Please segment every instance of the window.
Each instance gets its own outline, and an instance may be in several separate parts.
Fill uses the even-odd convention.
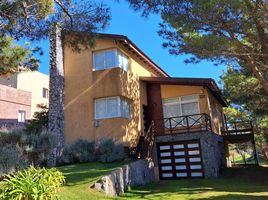
[[[120,117],[129,118],[130,114],[130,108],[128,100],[118,97],[111,97],[107,98],[95,99],[95,119],[100,119],[111,118]]]
[[[25,122],[26,112],[22,110],[19,110],[18,113],[18,122]]]
[[[42,94],[43,98],[48,98],[49,94],[48,89],[47,88],[43,88],[43,90]]]
[[[116,49],[111,49],[113,50],[107,50],[99,52],[94,52],[93,55],[93,66],[94,70],[101,70],[106,69],[119,67],[126,71],[128,70],[128,57],[120,51]]]
[[[197,95],[193,95],[191,96],[186,96],[168,99],[163,99],[163,106],[164,118],[178,117],[181,116],[198,114],[200,113],[199,106],[199,99]],[[198,118],[198,116],[191,116],[193,117],[189,118],[189,124],[193,124],[195,118]],[[183,125],[187,123],[183,121]],[[180,121],[180,118],[178,118],[177,121]],[[174,120],[174,125],[177,124]]]

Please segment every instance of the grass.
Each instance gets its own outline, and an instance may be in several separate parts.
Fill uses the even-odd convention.
[[[261,200],[268,199],[268,168],[253,166],[234,168],[224,170],[224,171],[219,179],[186,180],[162,181],[158,183],[153,183],[146,186],[132,188],[126,193],[119,197],[115,197],[107,196],[90,188],[91,185],[103,175],[114,169],[123,163],[104,164],[96,163],[89,163],[85,164],[81,164],[65,166],[59,168],[65,175],[67,179],[67,183],[61,190],[59,199],[63,200],[68,199],[82,200],[86,199],[93,200],[98,199],[137,200],[193,200],[197,199],[214,200]]]
[[[108,200],[163,200],[195,200],[199,199],[206,200],[268,200],[268,167],[248,166],[225,169],[222,173],[221,177],[217,179],[207,179],[163,181],[143,186],[132,188],[126,193],[119,197],[113,197],[105,195],[89,187],[99,178],[125,163],[119,163],[104,164],[98,163],[90,163],[70,165],[59,167],[57,168],[63,172],[66,177],[66,185],[62,187],[59,193],[59,200]]]
[[[193,200],[197,199],[216,200],[261,200],[268,199],[268,168],[253,166],[248,167],[233,168],[224,170],[224,171],[219,179],[188,180],[163,181],[159,183],[153,183],[153,184],[141,187],[137,187],[132,189],[124,195],[124,198],[129,199],[135,199],[158,200],[162,199],[169,200]]]
[[[126,163],[122,162],[118,162],[116,163],[105,164],[99,163],[87,163],[70,165],[59,167],[57,168],[63,172],[66,178],[66,183],[64,187],[62,187],[59,193],[59,200],[69,200],[71,199],[78,200],[91,199],[89,200],[102,199],[112,199],[112,198],[90,188],[91,185],[104,175],[108,173],[116,168]]]

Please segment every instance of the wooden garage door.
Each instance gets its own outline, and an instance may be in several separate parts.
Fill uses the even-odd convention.
[[[159,165],[160,179],[164,180],[165,179],[170,179],[193,178],[203,178],[204,176],[202,158],[200,144],[199,140],[193,140],[189,141],[184,141],[168,143],[158,143],[158,157]]]

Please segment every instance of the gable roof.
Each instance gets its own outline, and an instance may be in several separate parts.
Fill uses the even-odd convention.
[[[126,48],[131,52],[133,53],[146,64],[152,69],[157,72],[158,75],[162,77],[169,77],[169,75],[159,66],[153,61],[140,49],[126,36],[122,35],[115,34],[97,33],[94,34],[96,38],[111,38],[115,40]]]
[[[171,85],[180,85],[199,86],[203,86],[207,88],[212,94],[220,103],[222,106],[226,107],[228,106],[228,102],[227,101],[222,94],[221,90],[218,87],[216,83],[213,79],[209,78],[181,78],[163,77],[140,77],[140,80],[143,81],[150,83],[162,84]]]

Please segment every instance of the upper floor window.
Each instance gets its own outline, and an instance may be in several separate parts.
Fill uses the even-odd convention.
[[[120,51],[116,49],[110,49],[112,50],[107,50],[93,53],[93,66],[94,70],[101,70],[106,69],[119,67],[126,71],[128,70],[128,57]]]
[[[26,116],[26,111],[22,110],[19,110],[18,113],[18,122],[25,122]]]
[[[111,118],[120,117],[129,118],[130,114],[130,108],[129,101],[123,98],[119,97],[111,97],[107,98],[95,99],[95,119],[100,119]]]
[[[43,98],[48,98],[49,96],[49,92],[47,88],[43,88],[42,94]]]

